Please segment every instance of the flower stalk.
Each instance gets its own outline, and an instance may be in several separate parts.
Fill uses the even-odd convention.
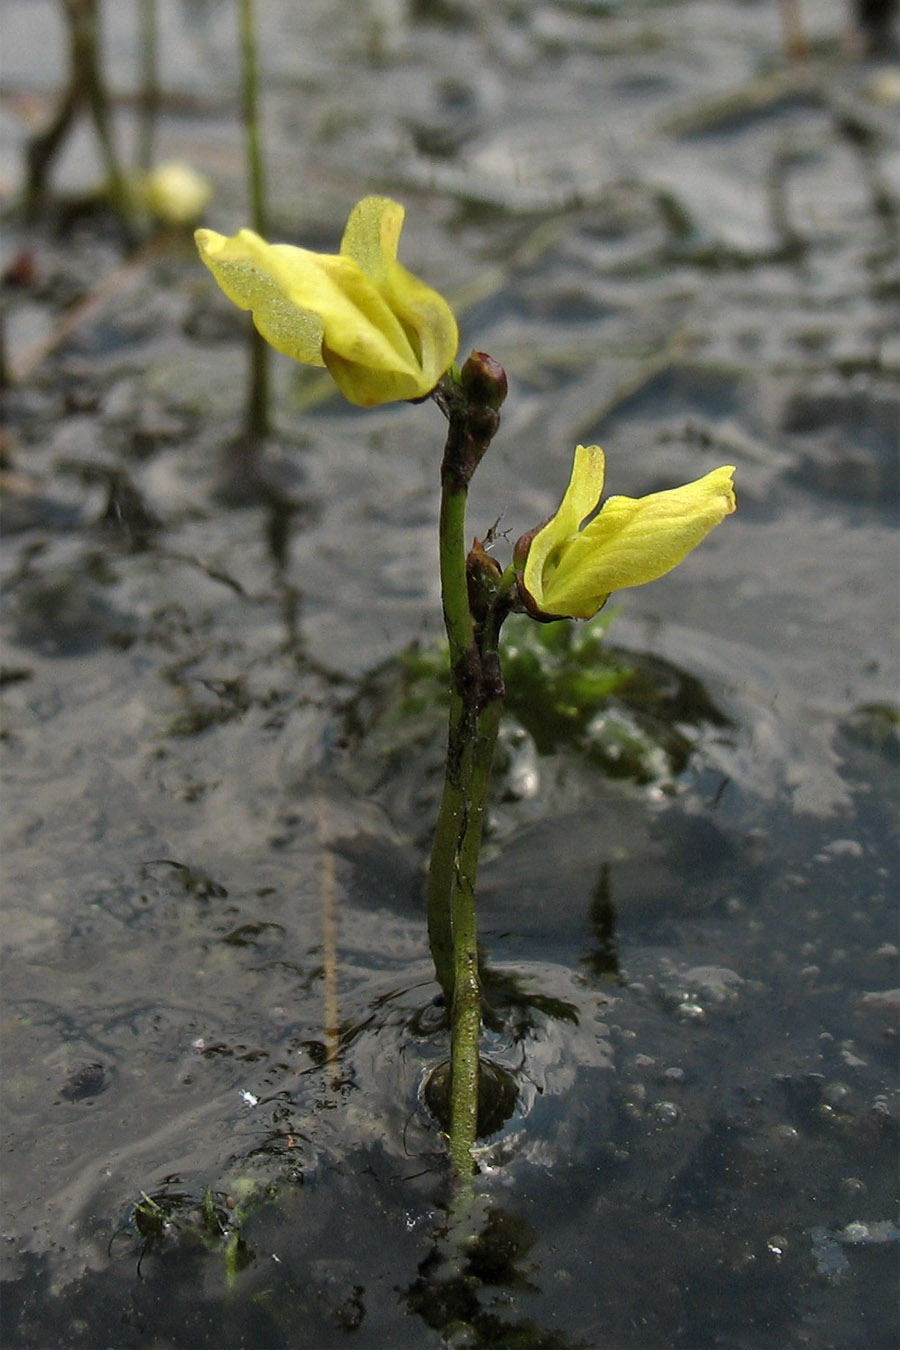
[[[427,905],[429,937],[437,975],[451,1014],[450,1153],[456,1175],[460,1179],[471,1178],[478,1119],[479,1051],[482,997],[478,957],[475,889],[487,791],[499,723],[503,689],[497,652],[500,624],[507,611],[495,585],[497,569],[478,546],[466,555],[466,511],[469,482],[499,425],[499,408],[507,391],[503,370],[482,353],[473,353],[459,374],[445,375],[434,395],[449,422],[441,475],[439,550],[443,613],[449,648],[451,683],[445,782],[430,860]]]

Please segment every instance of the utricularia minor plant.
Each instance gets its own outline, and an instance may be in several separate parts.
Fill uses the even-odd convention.
[[[450,708],[445,779],[430,861],[427,908],[429,939],[437,976],[451,1014],[449,1149],[456,1175],[464,1185],[471,1176],[477,1129],[482,999],[477,942],[475,887],[485,803],[504,690],[499,643],[503,620],[515,610],[541,623],[592,619],[616,590],[650,582],[676,567],[735,507],[732,466],[722,466],[690,483],[639,498],[612,496],[602,501],[606,457],[598,446],[576,446],[568,484],[556,513],[521,536],[505,568],[477,539],[469,546],[465,515],[471,479],[498,429],[507,383],[504,370],[491,356],[475,350],[459,368],[457,324],[449,304],[396,260],[405,208],[386,197],[366,197],[352,209],[336,256],[269,242],[246,228],[230,239],[205,228],[195,234],[201,256],[227,297],[252,315],[256,328],[274,348],[299,362],[327,368],[344,397],[360,407],[432,398],[446,418],[448,430],[440,471],[439,553],[443,611],[449,647]]]

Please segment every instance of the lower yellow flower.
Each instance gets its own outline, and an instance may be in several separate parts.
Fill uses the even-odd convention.
[[[599,446],[577,446],[569,485],[556,514],[540,527],[519,539],[515,549],[520,594],[527,610],[539,619],[594,617],[614,590],[643,584],[661,576],[678,565],[706,534],[735,509],[732,466],[719,467],[690,484],[638,498],[611,496],[595,514],[604,486],[605,456]]]
[[[246,228],[230,239],[204,228],[194,235],[202,258],[227,296],[242,309],[250,310],[257,329],[274,348],[302,363],[327,367],[345,398],[361,407],[428,396],[455,359],[459,335],[452,311],[444,298],[410,273],[395,259],[405,208],[388,198],[369,197],[356,204],[349,217],[338,255],[320,254],[286,244],[271,245]]]

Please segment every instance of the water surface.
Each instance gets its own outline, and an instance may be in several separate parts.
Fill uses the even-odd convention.
[[[600,710],[594,744],[644,728],[639,770],[622,774],[583,743],[544,745],[510,719],[483,868],[479,916],[497,1016],[486,1043],[519,1087],[515,1111],[483,1144],[474,1243],[464,1259],[444,1242],[444,1146],[420,1096],[424,1076],[447,1052],[426,945],[421,889],[440,771],[440,707],[392,722],[394,657],[439,633],[434,536],[442,423],[433,405],[352,411],[284,362],[276,363],[276,429],[257,474],[236,470],[245,377],[244,329],[184,243],[157,255],[7,396],[12,435],[4,536],[5,1332],[8,1346],[677,1346],[887,1348],[895,1330],[896,1007],[896,211],[890,78],[878,60],[848,53],[841,5],[809,6],[809,62],[786,72],[775,5],[661,4],[356,5],[336,25],[333,5],[259,5],[275,234],[333,249],[349,205],[371,190],[405,201],[404,261],[458,301],[464,344],[492,352],[511,377],[502,430],[475,482],[471,528],[520,535],[559,501],[576,441],[604,444],[611,490],[638,495],[736,463],[741,509],[671,577],[622,597],[607,638],[667,694],[648,723],[619,702]],[[166,95],[158,154],[188,156],[217,182],[208,224],[230,232],[245,222],[232,7],[211,2],[160,6]],[[65,305],[106,277],[123,255],[109,221],[48,219],[10,245],[33,249],[37,281],[9,294],[8,342],[13,366]],[[11,0],[3,117],[21,132],[31,98],[53,99],[64,57],[55,7]],[[135,6],[106,6],[108,60],[124,147],[134,129]],[[96,152],[85,129],[68,146],[54,184],[64,193],[97,181]],[[14,138],[3,155],[8,182],[20,173]],[[325,1029],[337,999],[339,1056]]]

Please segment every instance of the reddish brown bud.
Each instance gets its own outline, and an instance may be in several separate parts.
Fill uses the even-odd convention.
[[[470,408],[480,407],[498,410],[506,398],[508,388],[506,373],[502,366],[487,353],[473,351],[462,367],[460,372],[461,380]]]
[[[499,562],[485,551],[481,541],[475,537],[472,548],[467,557],[466,566],[469,606],[475,620],[479,623],[483,621],[496,592],[496,584],[502,572]]]

